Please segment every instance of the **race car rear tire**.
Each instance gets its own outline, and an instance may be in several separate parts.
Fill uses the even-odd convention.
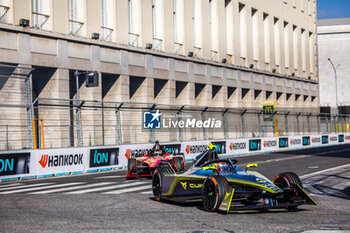
[[[157,169],[153,174],[152,179],[152,189],[155,199],[155,200],[160,201],[162,197],[162,172]]]
[[[203,206],[206,211],[213,212],[217,211],[221,204],[225,196],[226,192],[228,188],[228,183],[225,177],[219,176],[220,175],[216,175],[208,177],[205,181],[204,180],[202,191],[202,198]]]

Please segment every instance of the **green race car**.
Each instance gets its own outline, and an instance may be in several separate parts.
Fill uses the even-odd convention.
[[[219,159],[215,150],[212,148],[199,155],[194,163],[186,172],[180,173],[176,173],[170,164],[166,161],[162,161],[153,174],[152,185],[153,193],[157,201],[163,199],[181,202],[188,202],[201,200],[206,211],[220,211],[227,212],[236,210],[257,209],[285,208],[289,210],[294,209],[300,205],[309,204],[316,205],[316,202],[306,193],[298,176],[292,172],[288,172],[277,175],[273,182],[258,172],[248,171],[248,167],[256,167],[256,164],[249,164],[245,170],[243,170],[236,166],[237,160],[231,159]]]

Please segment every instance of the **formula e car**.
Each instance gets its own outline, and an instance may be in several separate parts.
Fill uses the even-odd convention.
[[[156,141],[152,149],[147,152],[148,153],[139,157],[132,157],[128,159],[128,172],[126,177],[127,179],[139,177],[152,177],[153,173],[156,168],[161,162],[162,160],[168,162],[171,167],[174,171],[179,172],[184,170],[184,156],[179,154],[180,155],[171,154],[165,150],[163,146]]]
[[[185,173],[177,173],[167,161],[162,161],[153,174],[152,187],[154,196],[156,200],[160,200],[165,199],[179,202],[202,201],[205,210],[210,211],[221,211],[226,213],[230,211],[252,209],[260,209],[283,208],[290,210],[304,204],[312,204],[316,205],[316,203],[304,190],[301,182],[298,176],[292,172],[288,172],[277,175],[273,182],[257,172],[247,170],[252,167],[257,167],[257,164],[250,164],[243,170],[236,166],[237,160],[231,159],[219,159],[217,154],[214,149],[209,149],[201,154],[196,162]]]

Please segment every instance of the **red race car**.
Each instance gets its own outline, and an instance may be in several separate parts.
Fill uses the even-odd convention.
[[[163,146],[160,145],[158,141],[156,141],[152,149],[148,151],[148,153],[139,157],[135,157],[133,156],[128,159],[128,173],[126,177],[127,179],[139,177],[152,177],[154,171],[161,162],[163,160],[165,160],[171,164],[175,171],[180,171],[184,170],[184,155],[177,155],[171,154],[165,150]]]

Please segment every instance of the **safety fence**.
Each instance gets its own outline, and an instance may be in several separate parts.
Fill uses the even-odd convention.
[[[16,180],[23,179],[32,179],[50,176],[68,175],[86,172],[94,172],[126,168],[128,159],[132,156],[140,156],[146,154],[148,150],[152,148],[154,144],[143,144],[131,145],[126,145],[107,147],[87,147],[39,150],[4,151],[0,153],[0,181]],[[212,140],[164,143],[164,148],[171,153],[182,154],[188,162],[193,159],[208,148],[209,143],[216,145],[216,150],[220,157],[233,156],[248,154],[300,149],[314,147],[344,144],[350,144],[350,134],[324,134],[318,135],[289,136],[256,138],[246,138],[222,140]]]
[[[267,121],[263,110],[255,108],[229,108],[167,105],[161,104],[132,103],[97,101],[66,99],[36,98],[31,105],[19,104],[8,105],[0,104],[1,113],[0,120],[0,150],[43,148],[60,148],[90,146],[108,146],[128,144],[152,143],[156,140],[163,142],[177,141],[181,142],[207,140],[222,140],[232,138],[286,136],[293,136],[311,134],[345,133],[349,132],[348,115],[341,115],[319,114],[319,109],[301,108],[278,108],[271,119]],[[144,129],[144,112],[161,112],[161,127],[157,129]],[[207,122],[211,126],[216,122],[220,121],[220,127],[179,127],[178,123],[182,121],[187,122],[193,120]],[[32,108],[32,114],[27,114],[27,108]]]

